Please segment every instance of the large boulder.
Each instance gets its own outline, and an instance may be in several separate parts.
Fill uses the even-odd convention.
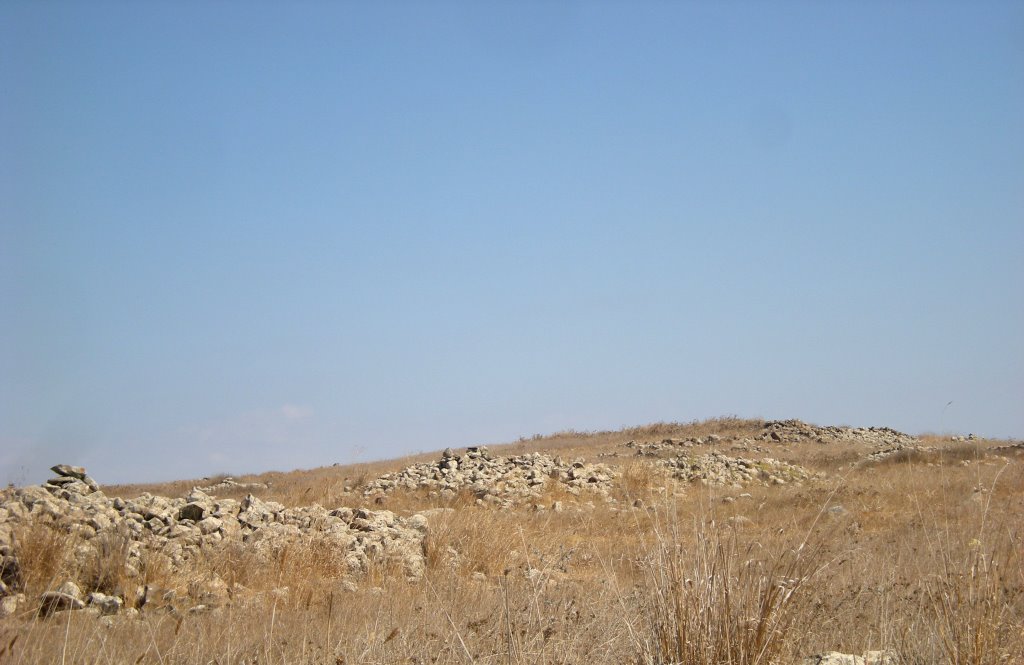
[[[49,616],[59,611],[84,609],[85,605],[81,598],[81,592],[78,586],[72,582],[64,582],[57,590],[44,592],[40,597],[39,615],[43,617]]]
[[[62,477],[67,477],[74,478],[85,481],[86,476],[86,472],[85,468],[77,466],[73,466],[65,464],[58,464],[51,467],[52,471]]]

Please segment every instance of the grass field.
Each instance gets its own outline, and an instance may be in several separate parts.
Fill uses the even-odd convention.
[[[481,505],[467,492],[448,498],[412,491],[365,499],[358,487],[379,475],[438,455],[239,478],[270,484],[260,497],[286,504],[385,508],[401,515],[434,508],[424,546],[426,573],[416,582],[383,565],[354,578],[345,574],[338,554],[315,538],[301,538],[267,562],[241,547],[212,548],[185,570],[154,563],[140,573],[150,585],[196,601],[205,581],[216,578],[227,588],[224,599],[193,612],[174,602],[148,602],[139,613],[102,617],[80,610],[37,619],[32,602],[0,621],[0,663],[643,663],[796,663],[817,652],[885,650],[899,663],[1024,664],[1024,453],[997,441],[954,442],[940,436],[920,437],[926,451],[904,451],[877,463],[864,461],[872,446],[856,441],[826,444],[810,441],[769,446],[771,456],[824,474],[820,479],[783,485],[715,486],[674,481],[652,459],[635,455],[624,443],[674,438],[754,436],[763,422],[726,418],[687,424],[659,424],[613,432],[567,432],[491,447],[494,455],[546,452],[612,464],[622,472],[607,496],[570,495],[555,488],[539,499],[507,510]],[[139,582],[123,573],[124,543],[110,540],[101,558],[76,559],[77,536],[40,523],[18,528],[16,547],[28,600],[70,578],[134,602],[128,589]],[[107,496],[182,495],[198,480],[158,485],[103,487]]]

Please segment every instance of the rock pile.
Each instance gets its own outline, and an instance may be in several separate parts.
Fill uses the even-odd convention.
[[[899,454],[935,452],[938,448],[913,444],[898,443],[893,445],[879,448],[866,456],[866,461],[871,462],[876,462],[881,461]]]
[[[704,437],[700,437],[685,439],[676,439],[668,438],[658,442],[640,442],[632,440],[624,444],[625,447],[635,450],[635,455],[654,457],[660,457],[679,453],[697,446],[718,446],[729,443],[729,450],[748,452],[768,452],[768,448],[757,444],[754,439],[731,437],[725,438],[714,434]]]
[[[914,437],[887,427],[862,427],[854,428],[835,426],[815,426],[797,419],[766,421],[761,433],[756,438],[760,440],[781,443],[795,443],[810,441],[826,444],[832,443],[859,442],[880,446],[906,445],[913,444],[918,440]]]
[[[662,460],[660,464],[671,471],[674,477],[691,482],[696,481],[711,485],[742,485],[752,483],[759,483],[767,485],[781,485],[793,482],[800,482],[818,476],[804,468],[770,458],[756,460],[730,457],[717,451],[701,456],[683,456]]]
[[[918,445],[919,441],[914,437],[887,427],[864,427],[815,426],[796,419],[767,421],[760,432],[751,437],[709,435],[682,439],[665,439],[659,442],[647,442],[629,441],[624,446],[635,450],[637,455],[661,457],[698,446],[718,447],[729,443],[729,450],[747,452],[768,452],[762,444],[787,444],[814,442],[825,444],[846,443],[865,443],[884,450]]]
[[[211,493],[233,491],[242,491],[263,490],[268,489],[268,484],[256,482],[252,483],[240,483],[234,480],[234,478],[228,476],[219,481],[207,486],[197,487],[197,489],[207,493]]]
[[[64,488],[71,492],[82,494],[98,491],[99,487],[98,483],[86,474],[86,470],[82,467],[61,464],[51,467],[51,470],[58,476],[47,481],[48,485]]]
[[[625,447],[635,450],[637,455],[646,456],[659,456],[668,451],[676,451],[691,448],[695,445],[704,443],[703,439],[678,439],[666,438],[659,442],[650,441],[642,442],[631,440],[624,444]],[[708,443],[718,443],[719,437],[715,436],[713,441],[708,441]]]
[[[423,545],[428,526],[427,517],[418,513],[404,519],[389,511],[373,511],[343,507],[331,510],[315,505],[293,509],[249,495],[241,500],[219,499],[196,488],[182,499],[144,494],[134,499],[108,498],[81,468],[59,465],[52,468],[60,476],[39,486],[23,487],[0,495],[0,595],[6,612],[23,585],[15,545],[15,530],[33,523],[45,523],[75,538],[74,558],[84,570],[86,562],[100,559],[113,539],[124,544],[123,574],[129,579],[140,579],[145,561],[162,560],[170,567],[179,567],[216,548],[243,544],[258,557],[271,558],[285,547],[300,542],[320,541],[336,554],[347,573],[354,575],[367,571],[372,561],[399,566],[410,580],[421,576],[424,568]],[[108,614],[113,606],[127,601],[123,595],[115,601],[107,597],[82,598],[71,580],[72,586],[50,591],[39,599],[43,615],[64,609],[77,609],[89,602]],[[224,587],[223,582],[214,579],[213,586]]]
[[[487,447],[469,447],[464,455],[458,455],[450,448],[444,451],[439,461],[410,466],[396,473],[386,474],[369,483],[363,488],[364,496],[379,495],[399,489],[413,490],[424,489],[443,497],[454,497],[459,491],[467,490],[473,493],[479,501],[507,506],[537,497],[547,488],[559,483],[572,495],[587,491],[608,493],[613,479],[620,474],[605,464],[587,464],[579,460],[568,463],[557,457],[536,453],[510,457],[496,457],[491,455]]]

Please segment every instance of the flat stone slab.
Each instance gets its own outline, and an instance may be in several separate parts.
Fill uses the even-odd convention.
[[[67,610],[82,610],[85,606],[83,601],[71,595],[57,591],[51,591],[41,594],[41,604],[39,611],[39,615],[45,617],[50,616],[56,612]]]

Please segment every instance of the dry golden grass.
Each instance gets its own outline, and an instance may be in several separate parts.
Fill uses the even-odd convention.
[[[828,481],[776,487],[731,488],[673,484],[647,460],[628,455],[604,461],[622,466],[611,503],[555,492],[537,502],[547,509],[480,507],[468,492],[448,501],[413,492],[390,496],[385,507],[402,513],[436,507],[424,546],[427,566],[423,580],[414,584],[382,565],[346,586],[338,553],[314,537],[298,540],[267,563],[241,544],[211,549],[189,570],[173,570],[161,559],[148,560],[143,573],[151,585],[176,591],[179,602],[148,604],[137,617],[99,619],[77,611],[39,620],[29,612],[0,621],[0,663],[647,663],[792,663],[820,651],[893,650],[902,663],[1024,663],[1024,533],[1024,458],[1018,453],[992,454],[988,442],[953,445],[938,441],[939,452],[896,456],[875,465],[860,462],[868,448],[811,444],[773,447],[772,456],[827,472]],[[75,561],[76,536],[38,525],[19,534],[19,552],[32,595],[84,570],[93,589],[112,589],[127,583],[115,573],[121,545],[112,538],[103,561]],[[722,419],[706,423],[662,424],[610,433],[565,433],[492,449],[501,454],[539,451],[591,458],[621,449],[621,442],[756,431],[760,422]],[[265,497],[288,504],[361,505],[358,482],[432,456],[248,478],[272,483]],[[231,600],[208,612],[189,614],[203,580],[215,575],[231,588]],[[191,483],[169,484],[181,495]],[[565,506],[560,513],[549,508],[556,499]]]

